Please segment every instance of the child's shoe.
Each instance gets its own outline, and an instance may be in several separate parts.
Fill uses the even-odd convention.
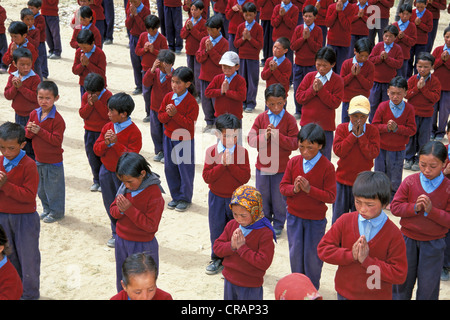
[[[403,169],[407,170],[411,170],[411,169],[413,162],[412,160],[405,160],[404,164]]]
[[[107,246],[111,248],[114,248],[115,246],[115,238],[113,237],[111,238],[107,241]]]
[[[161,150],[159,153],[154,156],[153,160],[157,162],[161,162],[162,159],[162,162],[164,158],[164,154]]]
[[[219,272],[223,269],[222,260],[220,259],[212,259],[209,264],[206,268],[205,273],[209,275],[213,275],[218,273]]]
[[[62,220],[64,217],[65,216],[57,217],[54,215],[50,213],[51,214],[49,214],[41,220],[46,223],[53,223],[57,221]]]
[[[418,162],[417,161],[411,166],[411,170],[414,171],[419,171],[420,169]]]
[[[187,210],[190,206],[191,204],[185,201],[181,200],[180,200],[176,206],[175,209],[176,211],[183,212]]]
[[[97,183],[95,183],[90,187],[90,191],[93,192],[97,192],[101,190],[100,187],[101,186]]]
[[[176,208],[178,204],[178,201],[172,200],[168,203],[168,206],[167,204],[168,209],[172,210]]]

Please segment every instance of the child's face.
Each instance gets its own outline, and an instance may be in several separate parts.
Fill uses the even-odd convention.
[[[317,59],[315,62],[316,70],[323,76],[327,74],[327,73],[331,71],[335,64],[336,63],[331,64],[331,63],[324,59]]]
[[[256,12],[245,12],[244,11],[243,16],[246,22],[251,23],[255,20],[256,16]]]
[[[392,86],[390,86],[389,88],[388,86],[387,92],[389,99],[396,105],[397,105],[403,101],[403,100],[406,96],[407,91],[403,88],[396,87]]]
[[[146,272],[142,274],[135,274],[129,278],[129,282],[127,286],[125,286],[122,280],[122,285],[123,289],[127,292],[128,296],[131,300],[152,300],[156,292],[157,287],[156,284],[156,275],[152,272]]]
[[[190,87],[191,83],[192,82],[183,82],[179,77],[175,76],[173,76],[171,80],[171,85],[173,92],[178,94],[179,95],[184,94],[185,91]]]
[[[210,36],[214,39],[218,37],[221,33],[221,29],[219,28],[215,28],[207,27],[207,32],[209,35]]]
[[[225,65],[221,65],[223,73],[225,74],[225,76],[229,77],[235,73],[239,68],[239,65],[231,66]]]
[[[128,117],[126,112],[119,113],[116,109],[112,109],[108,108],[108,116],[111,122],[114,123],[121,123],[125,121]]]
[[[94,45],[94,43],[90,44],[86,43],[78,43],[79,47],[84,53],[88,53],[89,52],[93,49]]]
[[[353,126],[362,125],[367,122],[368,115],[366,115],[362,113],[356,112],[358,113],[356,113],[349,115],[350,121],[351,122]]]
[[[218,137],[222,143],[227,149],[232,147],[237,144],[237,142],[239,134],[239,130],[237,129],[223,129],[218,136]]]
[[[32,67],[32,61],[30,58],[22,57],[18,59],[17,62],[13,62],[13,63],[16,67],[20,75],[24,76],[28,74],[31,71]]]
[[[409,21],[412,14],[412,13],[408,11],[404,11],[399,13],[399,16],[402,22],[404,22]]]
[[[427,77],[430,73],[432,68],[432,64],[431,61],[423,60],[418,60],[416,66],[417,70],[421,77]]]
[[[17,157],[21,150],[26,144],[26,141],[21,144],[19,144],[17,139],[15,139],[5,140],[0,138],[0,151],[5,158],[9,160],[12,160]]]
[[[425,9],[426,5],[427,4],[421,3],[416,3],[416,7],[417,11],[421,12]]]
[[[316,142],[312,143],[308,140],[301,141],[299,141],[298,144],[299,150],[302,156],[305,160],[310,160],[314,158],[322,148],[323,146],[319,144]]]
[[[395,40],[396,36],[390,32],[385,32],[383,35],[383,42],[387,45],[388,45],[392,44]]]
[[[444,164],[441,160],[434,156],[435,155],[429,154],[431,155],[420,155],[419,158],[419,166],[420,170],[426,178],[431,180],[439,176],[443,169]]]
[[[282,2],[286,5],[290,3],[292,1],[290,0],[282,0]]]
[[[146,175],[146,171],[144,170],[142,170],[139,176],[135,177],[128,175],[123,175],[118,177],[127,189],[131,190],[132,191],[136,191],[142,183],[142,182]]]
[[[251,224],[252,224],[252,218],[250,213],[247,209],[240,205],[234,204],[231,209],[232,209],[234,219],[243,227],[245,227]]]
[[[18,45],[22,45],[24,43],[27,36],[27,34],[22,35],[20,34],[10,34],[11,38],[11,41]]]
[[[310,12],[307,12],[303,14],[303,19],[305,24],[308,26],[312,25],[312,23],[314,23],[315,18],[314,14]]]
[[[285,49],[279,42],[275,42],[273,46],[273,56],[280,58],[287,53],[288,49]]]
[[[158,28],[148,28],[147,31],[151,36],[155,36],[157,34],[158,30]]]
[[[195,18],[193,19],[198,19],[202,14],[203,13],[203,9],[200,9],[198,8],[194,5],[192,5],[190,9],[191,15]]]
[[[365,219],[370,219],[368,220],[375,218],[380,215],[382,210],[384,207],[381,203],[379,199],[374,199],[366,198],[355,196],[355,203],[356,211]]]
[[[448,32],[444,35],[444,41],[448,48],[449,46],[450,48],[450,31]]]
[[[286,98],[282,97],[278,97],[271,96],[266,99],[266,105],[271,112],[277,115],[283,110],[284,106],[286,103]]]
[[[366,51],[359,52],[359,54],[354,48],[354,51],[355,57],[358,63],[364,63],[368,60],[369,56],[369,53]]]
[[[33,6],[28,6],[28,7],[33,13],[35,16],[38,12],[39,14],[39,9],[41,9]]]
[[[142,0],[130,0],[130,4],[131,4],[136,7],[138,7],[140,5],[141,1]]]
[[[39,106],[42,108],[43,112],[50,111],[53,106],[55,102],[59,99],[59,95],[55,97],[52,91],[51,90],[43,89],[39,89],[37,93],[37,98]]]
[[[91,23],[93,18],[91,17],[80,17],[80,22],[82,26],[87,26]]]
[[[34,24],[34,16],[32,15],[26,15],[23,19],[22,21],[26,24],[28,28],[32,27]]]

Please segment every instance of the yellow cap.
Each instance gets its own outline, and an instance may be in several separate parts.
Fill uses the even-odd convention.
[[[367,97],[366,97],[362,95],[358,95],[358,96],[353,97],[350,101],[348,109],[348,113],[349,115],[357,113],[361,113],[367,115],[369,115],[370,111],[370,103]]]

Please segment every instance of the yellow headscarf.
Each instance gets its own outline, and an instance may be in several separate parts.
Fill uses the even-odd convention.
[[[230,207],[235,204],[240,205],[250,212],[252,219],[252,224],[257,221],[264,217],[263,210],[263,205],[262,196],[260,192],[254,187],[245,185],[239,187],[233,192],[230,203]]]

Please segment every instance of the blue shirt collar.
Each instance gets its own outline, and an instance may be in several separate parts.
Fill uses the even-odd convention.
[[[310,171],[317,163],[320,159],[322,155],[323,154],[319,151],[316,156],[311,159],[312,160],[307,160],[303,158],[303,171],[306,173]]]
[[[359,1],[358,2],[357,4],[360,9],[363,9],[368,6],[368,0],[362,7]]]
[[[217,144],[217,148],[219,153],[221,153],[225,151],[226,149],[227,148],[223,145],[222,141],[219,140]],[[234,153],[236,146],[236,144],[235,144],[230,148],[227,149],[232,153]]]
[[[20,150],[19,154],[13,159],[12,160],[8,160],[5,156],[3,160],[3,165],[6,171],[7,172],[8,172],[15,167],[16,167],[21,160],[26,154],[27,153],[23,150]]]
[[[448,51],[450,54],[450,48],[448,48],[446,44],[444,44],[443,51]]]
[[[2,260],[0,260],[0,268],[1,268],[6,264],[8,260],[7,261],[7,257],[5,254]]]
[[[197,21],[196,22],[194,18],[192,15],[191,19],[190,19],[194,26],[202,19],[202,16],[199,17]]]
[[[141,3],[136,9],[137,13],[140,13],[144,7],[144,5],[141,1]]]
[[[315,23],[313,23],[309,26],[307,26],[304,22],[303,25],[304,29],[307,28],[311,31],[314,29],[315,25]]]
[[[91,22],[90,24],[86,26],[82,26],[82,29],[91,29],[89,28],[93,25],[92,24]]]
[[[358,63],[360,67],[362,67],[364,63],[363,62],[359,62],[356,60],[356,56],[354,56],[352,62],[353,64]]]
[[[130,117],[128,117],[125,121],[120,123],[118,122],[114,123],[114,129],[116,134],[117,134],[128,127],[128,126],[132,124],[132,121]]]
[[[348,5],[349,2],[347,0],[343,5],[343,9],[341,10],[345,10]]]
[[[279,114],[275,114],[270,110],[267,111],[268,116],[269,118],[269,122],[275,126],[275,127],[279,124],[285,113],[285,109],[283,108],[281,112]]]
[[[25,42],[22,44],[17,47],[23,48],[26,48],[27,47],[29,42],[27,38],[25,38]]]
[[[331,77],[333,72],[332,68],[328,73],[323,76],[318,72],[317,72],[315,77],[320,79],[322,82],[324,84],[331,79]]]
[[[256,21],[254,20],[250,23],[249,24],[246,20],[245,23],[245,27],[250,31],[254,25]]]
[[[400,19],[398,22],[398,25],[401,31],[402,31],[406,30],[409,25],[409,22],[411,21],[407,20],[408,21],[404,22]]]
[[[236,71],[229,77],[225,76],[225,79],[229,82],[227,83],[231,83],[231,82],[234,78],[236,76],[237,72]]]
[[[394,44],[394,42],[393,42],[389,45],[388,45],[385,43],[383,43],[385,51],[388,52],[391,50]]]
[[[431,76],[431,71],[428,76],[425,78],[425,82],[428,81]],[[420,74],[417,74],[417,79],[421,80],[419,79],[421,78]]]
[[[359,213],[358,216],[358,224],[360,235],[364,235],[366,236],[366,240],[369,241],[379,232],[384,225],[388,218],[383,209],[380,214],[378,216],[371,219],[367,219],[363,218]],[[369,234],[365,234],[367,224],[371,224],[368,230]]]
[[[223,34],[219,34],[216,38],[212,38],[210,35],[209,37],[214,47],[220,40],[221,40],[223,36],[221,35]]]
[[[151,34],[149,32],[148,35],[148,39],[150,43],[153,43],[155,41],[159,34],[158,30],[154,36],[149,35]]]
[[[30,77],[34,76],[35,75],[37,74],[32,70],[30,70],[30,71],[27,75],[23,76],[21,80],[22,82],[24,81]],[[14,71],[16,72],[12,72],[13,75],[17,77],[21,76],[20,75],[18,70]]]
[[[416,15],[418,18],[422,18],[427,9],[426,8],[421,12],[419,12],[416,8]]]
[[[186,91],[181,95],[179,97],[177,93],[174,93],[172,96],[173,101],[174,99],[175,105],[177,105],[184,99],[188,92],[188,90],[184,90]]]
[[[288,4],[287,5],[282,2],[280,4],[282,9],[283,8],[284,8],[286,12],[290,10],[289,9],[293,6],[292,1]]]
[[[274,56],[273,57],[273,61],[275,61],[276,62],[278,66],[285,60],[286,56],[284,54],[282,57],[278,58]]]
[[[42,111],[42,107],[37,108],[36,110],[38,117],[39,122],[42,122],[50,118],[53,118],[54,120],[56,113],[56,108],[54,104],[51,110],[47,116],[45,118],[41,120]]]
[[[431,193],[438,188],[444,179],[444,176],[442,172],[441,171],[440,175],[435,178],[430,180],[431,179],[426,178],[422,172],[420,174],[420,181],[423,188],[427,193]]]
[[[90,56],[94,53],[96,49],[96,45],[94,44],[92,48],[89,52],[84,52],[85,56],[88,56],[86,57],[90,58]]]

